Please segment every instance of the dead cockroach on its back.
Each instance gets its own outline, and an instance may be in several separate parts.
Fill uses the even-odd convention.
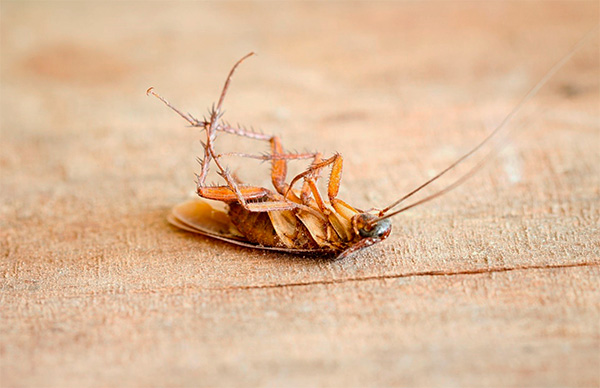
[[[278,137],[255,132],[240,126],[232,126],[222,120],[222,107],[232,76],[239,65],[254,53],[248,54],[239,60],[230,71],[216,105],[212,108],[208,119],[199,120],[189,114],[183,113],[150,88],[146,92],[158,98],[194,127],[202,128],[206,133],[203,156],[200,160],[201,168],[197,183],[197,193],[201,199],[186,202],[175,206],[168,218],[170,223],[184,230],[208,236],[246,247],[265,249],[294,253],[308,253],[334,255],[338,260],[386,239],[392,230],[391,217],[438,197],[458,186],[479,169],[486,159],[479,163],[453,183],[439,191],[411,204],[397,208],[406,200],[454,168],[490,141],[541,88],[583,44],[590,33],[546,73],[544,77],[529,91],[521,101],[488,136],[468,152],[446,168],[393,203],[380,210],[362,211],[337,198],[341,180],[343,158],[338,153],[324,159],[321,153],[291,153],[285,151]],[[221,161],[225,156],[238,156],[266,161],[271,164],[271,178],[273,189],[240,183]],[[263,155],[239,153],[216,153],[214,146],[217,135],[222,132],[270,143],[270,153]],[[312,162],[306,170],[287,181],[287,161],[307,159]],[[218,186],[206,184],[209,167],[213,162],[219,174],[226,184]],[[322,169],[330,169],[326,196],[322,195],[317,185]]]

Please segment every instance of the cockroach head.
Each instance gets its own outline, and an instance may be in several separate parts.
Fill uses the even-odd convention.
[[[378,220],[376,215],[368,213],[359,213],[353,217],[352,222],[356,233],[363,238],[372,238],[382,240],[388,237],[391,231],[392,227],[391,221],[387,218]]]
[[[390,235],[392,227],[390,220],[387,218],[381,218],[377,215],[365,212],[356,214],[352,219],[352,224],[354,231],[360,238],[351,246],[345,250],[336,257],[336,260],[340,260],[350,256],[363,249],[380,242]]]

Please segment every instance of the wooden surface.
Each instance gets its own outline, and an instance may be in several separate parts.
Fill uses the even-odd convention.
[[[1,386],[397,386],[598,386],[600,382],[600,275],[599,217],[600,171],[598,38],[596,34],[526,108],[506,137],[504,151],[470,181],[443,198],[395,217],[393,235],[385,242],[341,263],[246,249],[177,231],[164,221],[171,206],[187,198],[193,190],[200,135],[144,91],[151,86],[185,110],[201,116],[216,98],[231,64],[250,50],[259,53],[239,69],[225,104],[227,118],[282,136],[287,149],[339,151],[346,157],[341,197],[360,208],[384,206],[454,160],[494,128],[535,82],[598,21],[598,2],[261,3],[1,2],[1,309],[0,368]],[[268,166],[231,161],[242,178],[267,183]],[[266,148],[255,142],[222,137],[221,149],[260,152]]]

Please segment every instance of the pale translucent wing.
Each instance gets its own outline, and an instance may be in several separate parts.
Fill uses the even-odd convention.
[[[243,240],[244,237],[231,222],[227,213],[223,210],[217,208],[218,203],[212,204],[205,200],[198,199],[189,201],[176,205],[172,210],[168,220],[173,225],[185,230],[202,234],[215,235]]]

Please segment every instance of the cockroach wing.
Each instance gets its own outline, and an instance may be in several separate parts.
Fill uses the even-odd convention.
[[[191,200],[175,206],[168,217],[168,221],[173,225],[187,231],[211,236],[239,240],[243,241],[244,237],[231,222],[227,214],[224,209],[217,208],[221,203],[216,203],[212,204],[205,200]]]

